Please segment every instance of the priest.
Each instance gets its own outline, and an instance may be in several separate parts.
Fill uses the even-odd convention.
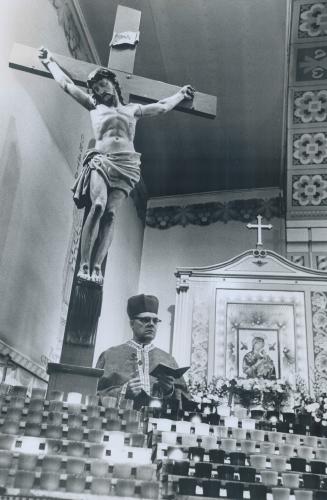
[[[146,399],[153,397],[165,400],[181,400],[182,394],[187,397],[187,388],[183,378],[175,379],[171,376],[163,373],[155,377],[151,375],[152,370],[160,363],[172,368],[178,368],[176,361],[170,354],[156,347],[152,343],[156,336],[158,324],[161,320],[158,317],[159,302],[156,296],[140,294],[129,298],[127,306],[127,310],[133,335],[132,339],[123,344],[109,348],[101,354],[95,367],[104,369],[104,373],[98,383],[98,394],[103,395],[111,395],[117,397],[119,405],[124,398],[134,400],[134,407],[139,406],[141,402],[147,404]]]

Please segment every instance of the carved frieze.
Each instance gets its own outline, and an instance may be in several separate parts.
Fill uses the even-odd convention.
[[[225,223],[232,221],[249,222],[256,218],[257,214],[260,213],[264,219],[269,220],[274,217],[281,217],[283,213],[283,204],[280,196],[268,199],[251,199],[233,200],[225,202],[212,202],[192,204],[185,206],[175,206],[154,207],[148,208],[146,218],[146,225],[153,228],[160,229],[166,229],[178,225],[185,227],[190,224],[202,226],[206,226],[219,221]]]

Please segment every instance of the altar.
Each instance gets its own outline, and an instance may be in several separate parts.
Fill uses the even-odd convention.
[[[294,385],[298,379],[305,383],[311,394],[318,385],[320,393],[327,391],[327,273],[299,266],[272,251],[264,249],[260,235],[256,247],[236,256],[225,262],[206,267],[178,268],[176,272],[176,307],[173,346],[173,354],[180,365],[190,365],[193,378],[210,380],[214,376],[220,378],[261,378],[273,380],[285,380]],[[254,364],[257,355],[261,360]]]

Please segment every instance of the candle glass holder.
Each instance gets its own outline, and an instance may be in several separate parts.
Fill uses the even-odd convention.
[[[115,477],[121,479],[129,479],[131,478],[132,470],[132,465],[129,463],[121,463],[119,464],[114,464],[113,469],[113,477]]]
[[[63,411],[63,401],[61,400],[51,400],[49,401],[48,410],[51,411],[59,412]]]
[[[97,460],[92,460],[90,467],[91,473],[93,476],[98,477],[103,477],[108,475],[108,463],[106,460],[102,459],[95,459]]]
[[[133,497],[135,492],[135,481],[130,479],[118,479],[116,483],[115,490],[115,492],[117,496],[128,497]]]
[[[320,476],[316,474],[303,473],[302,476],[303,484],[304,488],[311,489],[319,489],[320,487]]]
[[[197,480],[193,478],[179,478],[178,483],[179,494],[182,495],[195,495],[196,492]]]
[[[277,488],[272,488],[272,494],[273,500],[289,500],[290,496],[290,490],[289,488],[275,487]]]
[[[277,486],[278,484],[278,472],[273,470],[264,470],[260,472],[260,475],[262,484],[263,484],[270,487],[273,486]]]
[[[318,460],[314,460],[310,462],[311,473],[325,475],[326,473],[326,463],[323,461]]]
[[[45,455],[43,458],[41,468],[42,468],[42,472],[56,473],[60,471],[61,465],[61,457],[56,455]]]
[[[100,415],[100,408],[99,406],[91,405],[87,405],[86,410],[86,411],[88,418],[95,417],[99,417]]]
[[[110,495],[111,483],[110,479],[102,477],[93,477],[91,485],[91,493],[98,495],[103,495],[108,496]]]
[[[34,471],[37,465],[38,460],[38,456],[34,454],[26,453],[20,453],[18,457],[18,469],[21,470],[30,470]]]
[[[51,390],[47,396],[47,399],[49,399],[49,401],[55,400],[58,401],[63,401],[64,397],[64,393],[63,391],[55,390]]]
[[[292,489],[299,488],[300,479],[299,474],[294,473],[290,473],[286,472],[287,473],[282,473],[282,477],[283,485],[284,487]]]
[[[41,427],[41,423],[27,422],[26,422],[25,426],[24,435],[34,437],[39,437],[41,434],[42,429]]]
[[[156,467],[155,465],[151,464],[146,464],[142,465],[137,465],[136,470],[136,479],[146,481],[152,481],[155,479]]]
[[[267,494],[267,486],[266,486],[262,484],[249,484],[249,488],[250,498],[252,500],[266,500]]]
[[[115,408],[117,405],[117,398],[110,396],[104,396],[100,398],[102,399],[101,400],[102,404],[105,408]]]
[[[67,455],[74,457],[83,457],[85,449],[85,447],[84,442],[80,441],[69,441],[67,445]]]
[[[306,463],[307,465],[306,459],[297,457],[291,457],[290,460],[291,469],[292,471],[305,472],[306,470]]]
[[[256,455],[250,455],[250,462],[251,466],[256,468],[257,469],[265,469],[266,467],[266,455],[258,454]]]
[[[101,443],[103,440],[104,435],[104,431],[97,429],[90,429],[88,433],[88,441],[94,443]]]
[[[53,472],[43,471],[45,472],[41,472],[40,477],[40,488],[41,490],[54,491],[59,489],[60,481],[60,474]]]
[[[236,451],[236,439],[230,438],[222,438],[220,447],[226,451],[226,453],[228,453]]]
[[[91,443],[89,447],[89,456],[92,458],[96,458],[100,459],[104,457],[105,449],[105,445],[101,443]]]
[[[197,477],[204,478],[211,478],[212,470],[212,464],[209,462],[199,462],[195,463],[195,474],[193,474]]]
[[[87,427],[90,429],[96,429],[101,430],[102,428],[102,418],[93,416],[95,417],[89,417],[87,423]]]
[[[256,452],[256,442],[251,440],[243,440],[245,441],[241,441],[241,451],[247,454],[248,455]]]
[[[270,457],[271,463],[271,468],[276,471],[280,472],[284,472],[286,469],[287,464],[287,460],[286,457],[275,455],[274,455]]]
[[[312,500],[313,498],[313,493],[312,491],[304,490],[295,490],[294,492],[295,500]],[[315,499],[318,500],[322,500],[326,498],[326,493],[324,492],[316,492]]]
[[[63,430],[61,425],[56,425],[48,424],[46,428],[46,437],[48,438],[57,439],[62,437],[62,434]]]
[[[39,424],[41,424],[43,419],[43,416],[42,411],[34,410],[30,410],[27,415],[26,419],[26,423]]]
[[[255,482],[256,476],[256,469],[248,466],[240,466],[238,470],[240,479],[240,481],[247,482],[252,483],[250,482]]]
[[[17,488],[21,489],[28,490],[32,489],[34,484],[35,478],[35,473],[31,471],[21,470],[17,470],[15,474],[14,483],[14,487]]]
[[[35,387],[33,387],[31,393],[31,401],[32,399],[39,400],[44,400],[46,396],[46,389]]]
[[[13,459],[13,452],[8,450],[1,450],[0,453],[0,469],[9,469],[12,463]]]
[[[233,482],[229,482],[224,486],[226,487],[227,497],[233,499],[243,499],[244,485],[241,483]]]
[[[82,475],[67,474],[66,483],[66,491],[72,492],[75,493],[80,493],[84,492],[86,480],[84,476]]]
[[[140,487],[141,493],[141,497],[145,499],[151,499],[155,500],[158,499],[159,495],[159,483],[157,482],[149,481],[145,481],[143,482],[142,482]]]
[[[217,469],[218,478],[224,480],[233,480],[234,478],[234,472],[235,470],[233,466],[227,465],[219,465],[218,464]]]
[[[82,441],[83,439],[84,433],[84,429],[81,425],[81,427],[68,427],[67,434],[67,438],[68,440],[77,441]]]
[[[83,459],[79,458],[75,458],[68,457],[67,460],[66,468],[67,470],[67,474],[79,475],[83,473],[85,468],[85,462]]]

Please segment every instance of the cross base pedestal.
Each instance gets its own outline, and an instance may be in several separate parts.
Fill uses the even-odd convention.
[[[83,396],[96,394],[98,380],[103,374],[105,370],[69,364],[55,363],[48,363],[47,373],[49,374],[49,381],[48,385],[47,396],[49,395],[50,391],[55,390],[63,391],[66,398],[69,392],[80,392]]]

